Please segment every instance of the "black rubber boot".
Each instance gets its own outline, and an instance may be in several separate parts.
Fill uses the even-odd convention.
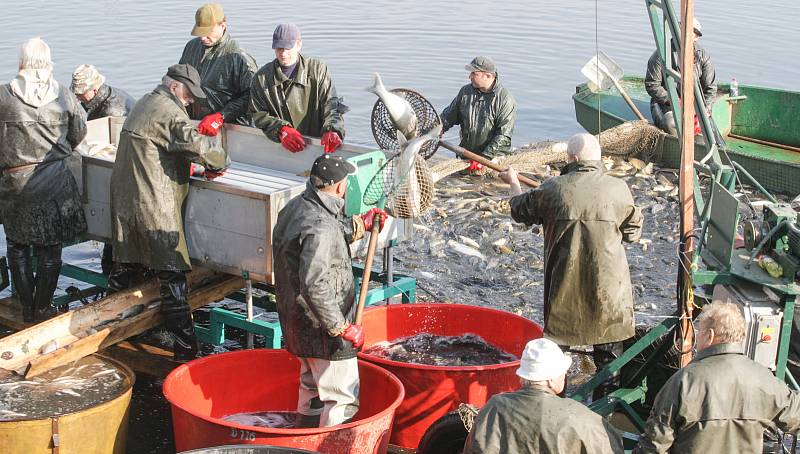
[[[139,285],[145,282],[150,276],[146,268],[142,265],[134,263],[118,263],[113,266],[108,278],[108,283],[107,294],[111,294],[123,290]]]
[[[109,276],[113,269],[113,249],[111,243],[105,243],[102,253],[101,264],[102,273],[107,276]]]
[[[52,305],[53,296],[57,287],[60,271],[62,265],[61,256],[61,245],[53,246],[35,246],[37,256],[36,289],[34,295],[35,316],[37,323],[53,317],[58,313],[57,309]]]
[[[33,323],[35,319],[34,295],[35,283],[32,267],[31,246],[18,244],[8,239],[7,240],[7,250],[11,279],[14,286],[14,292],[22,308],[23,321],[27,323]]]
[[[594,345],[593,354],[593,359],[598,373],[609,364],[622,355],[624,351],[624,346],[623,342],[612,342],[614,343],[598,344]],[[593,390],[593,401],[598,400],[619,388],[619,374],[617,373],[606,381]]]
[[[161,309],[165,322],[165,327],[171,332],[174,342],[174,360],[179,361],[186,361],[196,358],[199,351],[199,344],[194,331],[194,326],[190,307],[188,303],[188,289],[185,274],[179,271],[159,271],[157,275],[159,280],[162,304]]]

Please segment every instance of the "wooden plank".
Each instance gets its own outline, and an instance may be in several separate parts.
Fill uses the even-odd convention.
[[[111,324],[96,332],[87,332],[87,336],[47,354],[40,355],[30,360],[25,374],[26,378],[38,375],[54,368],[68,363],[113,345],[127,338],[141,333],[164,322],[159,304],[149,306],[139,314]],[[227,276],[216,282],[189,294],[188,302],[192,310],[219,299],[232,292],[242,288],[244,281],[241,277]]]
[[[152,345],[136,342],[123,341],[113,346],[106,348],[102,354],[118,360],[124,363],[138,374],[144,374],[160,378],[164,378],[176,367],[183,363],[172,360],[172,352]]]
[[[65,313],[6,337],[0,340],[0,368],[8,370],[17,370],[27,368],[27,364],[43,351],[50,351],[59,349],[93,333],[90,329],[99,330],[98,325],[124,319],[128,311],[139,305],[146,307],[159,299],[159,283],[154,279],[137,288],[119,292],[82,308]],[[191,288],[214,276],[214,272],[198,266],[194,271],[187,273],[187,280]]]

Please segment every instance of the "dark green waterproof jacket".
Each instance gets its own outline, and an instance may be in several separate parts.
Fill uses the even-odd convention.
[[[190,160],[213,170],[225,169],[229,164],[229,159],[218,138],[202,136],[191,122],[184,106],[163,84],[137,102],[124,124],[121,132],[111,180],[111,206],[114,261],[122,263],[139,263],[156,270],[187,270],[191,269],[183,225],[183,207],[189,188]]]
[[[268,138],[276,142],[280,141],[279,134],[282,126],[291,126],[298,130],[301,134],[320,138],[325,131],[336,131],[343,140],[345,133],[343,114],[347,112],[348,108],[337,94],[326,64],[318,59],[301,55],[291,79],[287,78],[281,70],[278,61],[274,60],[261,68],[256,74],[251,88],[250,99],[250,110],[255,126],[261,129]]]
[[[460,145],[468,150],[491,159],[498,155],[512,153],[511,140],[513,132],[517,107],[516,102],[507,89],[502,86],[498,76],[491,91],[486,93],[475,88],[470,84],[463,86],[455,98],[448,107],[443,110],[441,117],[443,124],[443,130],[446,131],[455,125],[460,125]]]
[[[702,47],[695,45],[694,54],[694,76],[699,82],[706,107],[711,106],[717,93],[717,84],[715,78],[715,69],[709,53]],[[659,55],[658,51],[655,51],[648,60],[645,81],[645,86],[646,90],[651,97],[651,103],[657,103],[661,105],[663,110],[667,111],[671,110],[666,83],[664,76],[663,63]],[[680,86],[677,86],[678,91],[680,94]]]
[[[6,236],[13,241],[22,244],[51,245],[73,240],[86,229],[86,222],[76,181],[65,161],[87,134],[85,113],[74,95],[63,86],[59,87],[57,98],[40,105],[30,105],[14,92],[10,84],[0,85],[0,218],[3,222]]]
[[[493,396],[479,412],[466,443],[464,454],[600,454],[623,453],[621,435],[608,422],[579,402],[559,397],[550,390],[529,385],[514,392],[503,393]]]
[[[344,200],[323,193],[308,183],[305,192],[291,200],[279,213],[273,233],[272,243],[278,313],[286,348],[291,353],[297,356],[334,360],[341,360],[355,357],[356,352],[351,343],[338,336],[347,323],[354,321],[356,307],[354,282],[349,244],[358,239],[363,232],[363,227],[355,229],[353,219],[343,214]]]
[[[511,199],[511,215],[516,222],[544,225],[544,311],[545,335],[561,345],[586,345],[616,342],[634,335],[634,304],[628,264],[623,243],[636,241],[640,237],[643,218],[641,212],[635,205],[627,184],[622,180],[605,175],[601,161],[584,161],[567,165],[560,176],[550,178],[539,187]]]
[[[205,100],[198,100],[189,108],[191,119],[199,120],[210,113],[219,112],[223,115],[225,122],[251,126],[248,110],[249,96],[252,79],[258,67],[253,57],[240,47],[237,41],[231,38],[226,30],[221,39],[211,47],[205,47],[199,37],[189,41],[185,47],[179,63],[186,63],[195,67],[200,75],[202,87],[207,97]]]
[[[98,90],[97,94],[87,103],[80,102],[87,113],[87,120],[92,120],[107,117],[126,117],[133,107],[136,101],[128,94],[119,89],[103,84]]]
[[[683,454],[702,453],[762,453],[764,429],[773,425],[790,434],[800,430],[800,394],[791,391],[783,381],[776,378],[770,370],[744,356],[740,344],[716,344],[698,353],[689,365],[675,373],[659,391],[644,432],[634,453],[679,453]]]

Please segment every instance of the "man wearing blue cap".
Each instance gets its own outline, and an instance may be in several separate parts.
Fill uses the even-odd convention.
[[[290,22],[278,25],[274,32],[272,44],[276,58],[258,71],[253,80],[250,93],[250,112],[256,127],[260,128],[269,139],[280,143],[291,152],[301,152],[305,147],[304,135],[320,137],[326,153],[333,152],[340,146],[345,135],[343,115],[349,109],[337,95],[326,64],[318,59],[301,55],[302,41],[299,28]]]

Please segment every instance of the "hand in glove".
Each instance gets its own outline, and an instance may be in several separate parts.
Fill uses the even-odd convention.
[[[321,139],[321,143],[324,147],[324,153],[332,153],[342,145],[342,141],[338,133],[334,131],[328,131],[323,134]]]
[[[472,171],[482,171],[485,167],[480,163],[476,161],[470,161],[470,164],[467,170]]]
[[[375,214],[380,213],[381,217],[380,220],[379,231],[383,229],[386,220],[389,215],[382,209],[375,207],[364,213],[360,215],[364,223],[365,231],[371,231],[373,227],[374,223],[374,218]]]
[[[342,332],[341,337],[346,340],[351,342],[355,348],[359,349],[363,346],[364,340],[364,334],[362,326],[353,324],[348,324],[344,331]]]
[[[198,126],[198,129],[201,134],[208,136],[216,136],[222,127],[224,123],[224,119],[221,113],[217,112],[216,113],[210,114],[204,117],[200,122]]]
[[[190,162],[190,176],[201,177],[204,173],[204,169],[201,165]]]
[[[222,169],[217,171],[209,169],[205,169],[203,175],[205,179],[210,181],[220,177],[224,175],[226,171],[226,170]]]
[[[294,153],[301,151],[305,148],[305,142],[302,135],[294,128],[290,126],[283,126],[280,131],[279,137],[284,148]]]

